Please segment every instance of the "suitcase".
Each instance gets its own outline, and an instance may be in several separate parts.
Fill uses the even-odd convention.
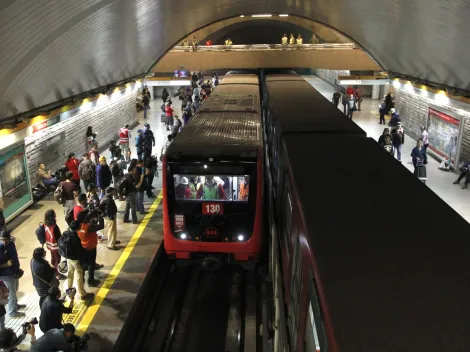
[[[167,116],[166,118],[166,113],[162,113],[161,116],[161,123],[166,124]]]
[[[427,173],[425,165],[421,164],[417,164],[416,169],[415,167],[414,175],[419,178],[418,179],[424,183],[427,181]]]

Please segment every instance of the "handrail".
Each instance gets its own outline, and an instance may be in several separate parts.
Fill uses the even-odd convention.
[[[294,44],[258,44],[224,45],[200,46],[195,47],[189,46],[176,46],[170,51],[175,52],[206,51],[248,51],[255,50],[253,51],[276,50],[322,50],[326,49],[345,50],[350,50],[358,48],[354,43],[325,43],[323,44],[304,44],[300,45]]]

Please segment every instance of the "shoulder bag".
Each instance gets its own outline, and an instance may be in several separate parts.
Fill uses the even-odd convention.
[[[51,282],[47,282],[37,275],[34,270],[32,264],[32,263],[33,258],[30,263],[31,271],[36,278],[37,278],[44,283],[50,287],[59,287],[60,283],[57,277],[53,276],[53,278],[49,281]]]

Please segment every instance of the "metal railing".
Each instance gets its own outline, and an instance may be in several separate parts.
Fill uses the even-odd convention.
[[[329,50],[333,49],[338,50],[350,50],[358,48],[354,43],[325,43],[323,44],[304,44],[300,45],[294,44],[289,44],[285,45],[281,44],[258,44],[236,45],[223,45],[201,46],[194,47],[192,46],[176,46],[171,50],[172,52],[209,51],[257,51],[280,50],[323,50],[327,49]]]

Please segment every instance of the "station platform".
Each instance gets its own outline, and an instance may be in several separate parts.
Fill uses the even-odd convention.
[[[104,264],[103,268],[95,272],[95,279],[100,280],[99,287],[89,288],[85,285],[86,291],[95,293],[95,297],[88,302],[76,300],[73,313],[64,317],[63,321],[74,324],[78,334],[88,333],[92,336],[88,344],[90,352],[111,351],[143,281],[162,239],[161,192],[161,176],[154,178],[154,192],[157,198],[144,198],[144,206],[148,212],[145,216],[137,213],[139,224],[123,223],[122,218],[126,202],[116,201],[118,208],[117,237],[121,242],[119,251],[108,250],[106,240],[97,244],[97,263]],[[41,247],[34,232],[42,220],[47,209],[54,209],[57,215],[58,225],[63,233],[67,228],[63,214],[63,208],[53,200],[52,195],[49,195],[35,204],[7,225],[14,237],[24,275],[20,280],[17,303],[26,304],[25,317],[19,318],[10,318],[6,315],[6,326],[20,333],[22,323],[40,316],[39,298],[33,285],[30,264],[34,248]],[[159,156],[164,142],[169,134],[160,120],[161,113],[160,106],[162,102],[160,98],[151,101],[147,119],[143,119],[143,112],[139,112],[137,118],[140,124],[131,131],[131,157],[137,158],[134,142],[138,129],[143,129],[143,123],[149,123],[155,135],[156,145],[153,149],[153,154]],[[28,351],[30,344],[28,335],[20,347]],[[175,112],[181,116],[180,105],[175,101],[174,106]],[[42,332],[36,327],[36,338],[42,337]],[[61,288],[63,292],[67,285],[66,280],[61,282]],[[110,151],[106,150],[101,154],[108,157]],[[45,257],[50,263],[50,253]],[[161,175],[161,164],[159,164],[159,175]]]
[[[452,183],[457,179],[458,175],[453,172],[446,172],[438,169],[440,162],[429,156],[427,168],[427,180],[426,185],[458,213],[470,223],[470,194],[468,189],[464,190],[458,185]],[[362,129],[366,131],[368,136],[376,140],[382,135],[384,128],[389,127],[379,124],[379,116],[378,107],[381,101],[364,98],[362,104],[361,111],[354,112],[353,119]],[[332,86],[316,76],[302,76],[331,102],[335,90]],[[416,145],[416,140],[406,135],[404,144],[402,148],[402,158],[403,166],[413,172],[414,168],[411,159],[411,151]],[[400,184],[384,184],[384,192],[388,193],[390,196],[394,196],[396,192],[400,192]],[[400,218],[400,209],[390,209],[385,211],[390,211],[391,220],[395,217],[397,221],[402,221],[404,224],[411,219]],[[357,157],[357,167],[361,168],[361,155],[351,157]],[[407,195],[403,194],[403,201],[406,202]],[[343,107],[340,101],[339,108],[342,112]],[[386,116],[387,124],[390,118]]]

